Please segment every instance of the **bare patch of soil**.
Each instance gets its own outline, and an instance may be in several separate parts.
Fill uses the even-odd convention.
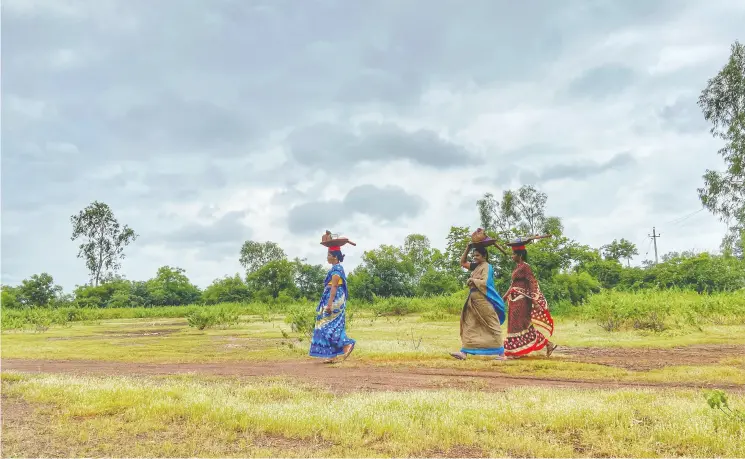
[[[577,347],[559,347],[552,356],[559,357],[564,357],[568,360],[577,362],[598,364],[617,367],[637,371],[643,371],[673,366],[691,365],[696,366],[717,364],[720,360],[732,357],[742,357],[745,353],[745,345],[694,345],[685,347],[665,348],[599,348]]]
[[[85,340],[102,340],[114,338],[129,338],[152,337],[163,337],[178,332],[180,328],[166,328],[164,329],[146,329],[130,331],[125,333],[118,331],[104,331],[97,335],[68,337],[50,337],[46,339],[49,341]]]
[[[302,342],[296,339],[290,338],[242,338],[229,336],[225,337],[219,336],[214,336],[211,340],[216,341],[225,342],[224,348],[231,349],[261,350],[266,349],[275,348],[283,346],[298,346],[302,344]]]

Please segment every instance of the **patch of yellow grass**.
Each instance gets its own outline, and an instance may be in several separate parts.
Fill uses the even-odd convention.
[[[136,452],[133,445],[119,440],[125,438],[149,439],[147,456],[278,455],[375,456],[428,456],[456,450],[495,456],[581,457],[586,456],[649,457],[653,456],[736,457],[745,455],[745,427],[710,409],[699,392],[626,390],[604,391],[523,388],[497,393],[445,390],[390,393],[357,393],[340,396],[279,380],[246,383],[235,381],[203,381],[191,378],[96,378],[52,375],[3,376],[3,395],[21,398],[35,406],[55,406],[55,414],[47,419],[54,425],[39,442],[65,442],[71,455],[131,455]],[[731,405],[745,406],[745,395],[730,394]],[[19,439],[6,431],[4,445],[12,449]],[[239,453],[233,450],[235,443],[245,446]]]

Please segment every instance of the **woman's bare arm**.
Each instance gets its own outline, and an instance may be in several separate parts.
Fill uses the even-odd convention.
[[[469,251],[472,245],[468,244],[461,258],[460,262],[461,266],[465,269],[470,269],[470,264],[467,259]]]

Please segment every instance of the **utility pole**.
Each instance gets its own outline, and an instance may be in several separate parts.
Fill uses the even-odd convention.
[[[653,230],[652,235],[648,235],[648,237],[652,238],[654,244],[655,260],[655,264],[658,264],[658,253],[656,239],[660,237],[661,235],[657,233],[655,227],[653,227]]]

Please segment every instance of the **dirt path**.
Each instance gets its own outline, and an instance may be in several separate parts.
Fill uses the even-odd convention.
[[[497,366],[492,370],[472,370],[399,367],[372,367],[351,366],[343,364],[329,366],[313,361],[204,363],[200,364],[161,364],[83,361],[3,359],[1,369],[38,373],[57,373],[99,375],[122,375],[127,376],[189,374],[228,376],[243,378],[278,376],[289,377],[299,381],[330,389],[336,392],[371,391],[397,391],[423,389],[462,388],[495,391],[522,386],[555,387],[595,389],[632,388],[696,388],[709,387],[704,384],[664,383],[647,383],[561,379],[552,379],[523,376],[513,376],[500,373]],[[740,391],[745,390],[745,386],[718,386]]]
[[[674,366],[691,365],[696,366],[716,364],[726,358],[742,358],[745,354],[745,345],[694,345],[685,347],[665,348],[610,348],[570,347],[562,346],[556,352],[555,356],[577,362],[598,364],[638,371],[642,371]]]

